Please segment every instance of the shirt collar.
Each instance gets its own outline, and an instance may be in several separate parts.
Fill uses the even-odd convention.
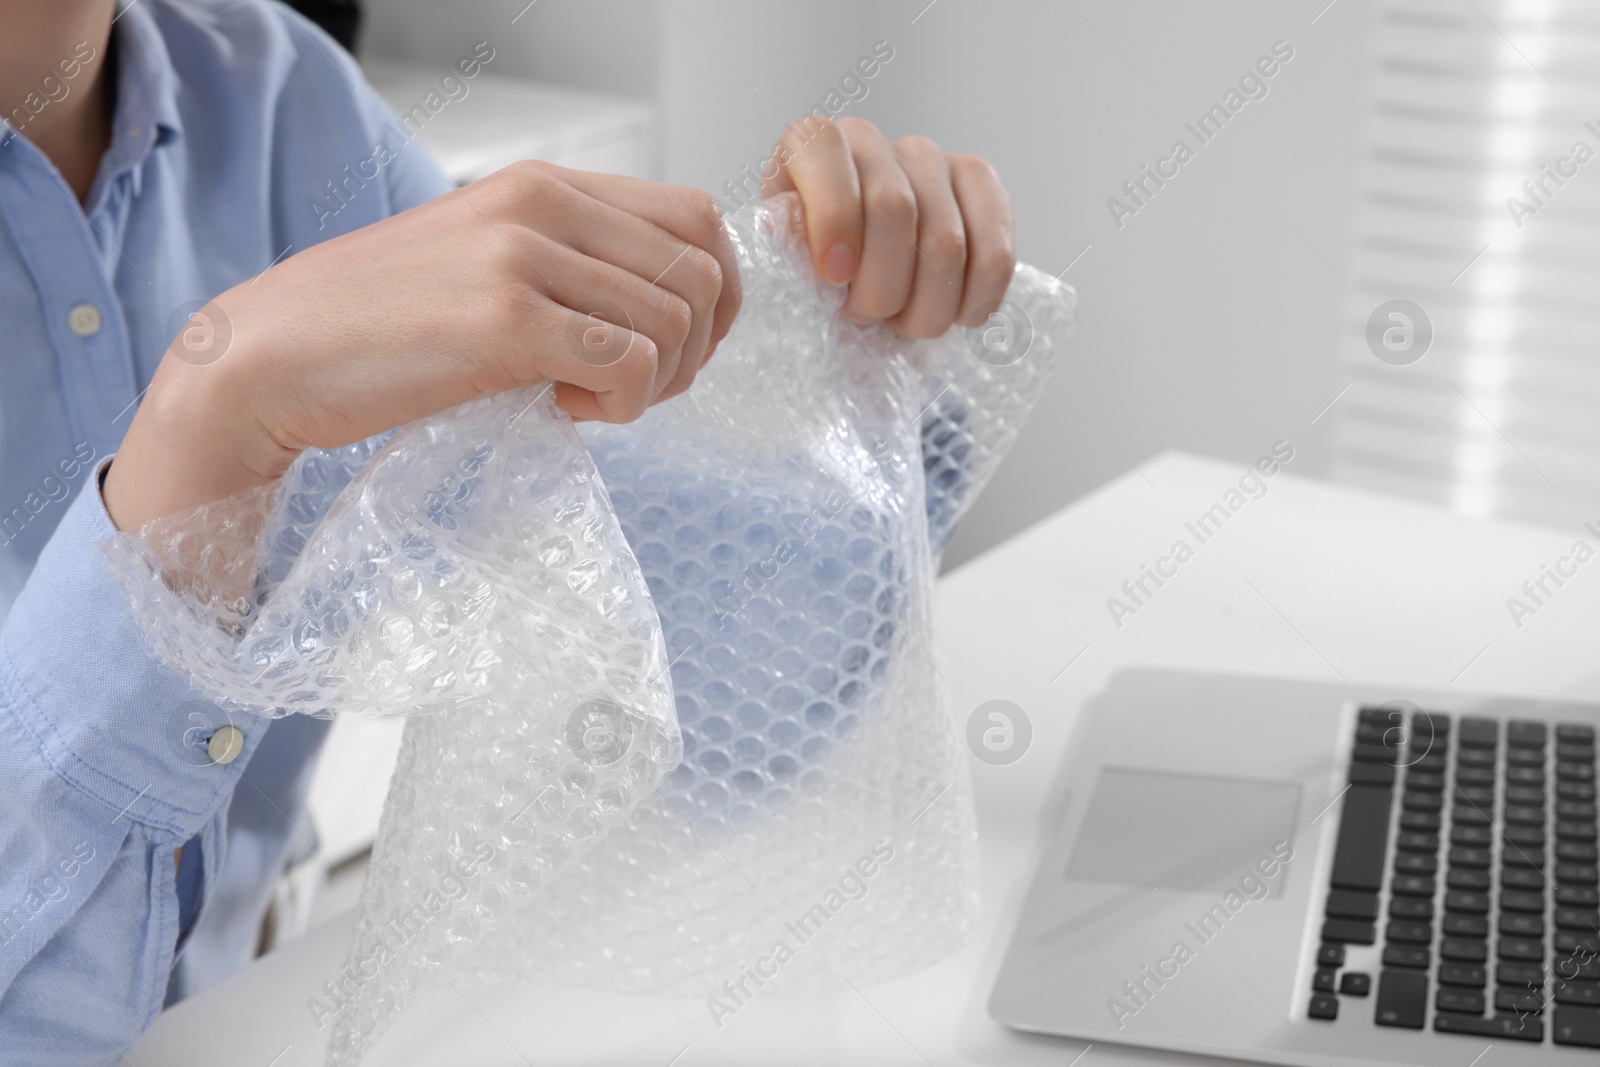
[[[133,0],[120,3],[113,29],[118,67],[118,88],[115,126],[118,137],[124,141],[146,142],[147,146],[166,142],[182,134],[182,125],[177,103],[177,76],[164,40],[149,6]]]
[[[177,79],[166,44],[152,14],[136,0],[119,0],[118,13],[113,20],[111,49],[115,49],[118,81],[112,143],[103,162],[114,172],[139,164],[155,145],[167,143],[182,134],[181,116],[177,106]],[[18,136],[9,123],[0,120],[0,146]],[[107,54],[93,60],[102,63],[110,62]]]

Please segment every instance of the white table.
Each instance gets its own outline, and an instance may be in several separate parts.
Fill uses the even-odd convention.
[[[452,1064],[611,1064],[652,1067],[716,1064],[988,1064],[1065,1066],[1083,1049],[1082,1043],[1012,1034],[988,1019],[984,1004],[1029,876],[1038,819],[1077,710],[1119,667],[1145,665],[1379,683],[1404,698],[1410,689],[1449,687],[1546,697],[1599,697],[1593,619],[1600,618],[1600,559],[1588,564],[1517,630],[1505,602],[1581,536],[1600,547],[1592,534],[1470,519],[1281,472],[1268,481],[1268,495],[1247,503],[1137,615],[1116,629],[1104,602],[1183,534],[1183,524],[1220,499],[1244,468],[1180,454],[1154,459],[945,578],[940,586],[938,654],[954,714],[962,720],[986,699],[1007,698],[1027,710],[1036,730],[1029,755],[1007,768],[973,763],[984,857],[984,912],[969,947],[921,975],[835,998],[780,996],[756,1001],[717,1031],[702,1001],[634,998],[517,985],[436,989],[415,1006],[368,1060],[370,1066]],[[347,914],[163,1015],[128,1057],[134,1067],[319,1065],[323,1047],[305,1002],[342,963],[351,917]],[[1096,1045],[1082,1066],[1217,1062]]]

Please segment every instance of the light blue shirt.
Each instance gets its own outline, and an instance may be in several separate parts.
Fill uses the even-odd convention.
[[[311,847],[303,802],[326,723],[304,717],[234,722],[245,733],[242,755],[224,766],[209,762],[204,742],[227,718],[145,654],[95,543],[114,532],[97,489],[99,472],[122,438],[142,392],[187,312],[289,255],[442,194],[449,184],[333,42],[289,10],[260,0],[135,0],[113,25],[117,88],[113,136],[84,209],[48,160],[25,137],[30,116],[88,85],[91,65],[111,60],[85,45],[0,128],[0,631],[0,1061],[11,1066],[111,1063],[168,1001],[218,979],[249,959],[276,876],[290,853]],[[186,843],[183,872],[174,872],[174,849]]]

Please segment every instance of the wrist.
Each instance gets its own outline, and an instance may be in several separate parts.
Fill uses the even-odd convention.
[[[120,530],[136,529],[153,519],[224,498],[272,481],[286,470],[297,454],[274,439],[258,416],[258,396],[247,380],[248,360],[237,349],[213,365],[195,366],[169,351],[156,372],[104,481],[103,494],[108,514]]]

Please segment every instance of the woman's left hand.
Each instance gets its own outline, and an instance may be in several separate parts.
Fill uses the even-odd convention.
[[[817,272],[830,283],[850,285],[844,315],[860,326],[881,321],[897,332],[915,338],[939,337],[956,321],[967,327],[980,325],[1003,297],[1016,265],[1010,200],[992,165],[975,155],[949,155],[926,137],[912,136],[890,143],[871,122],[850,116],[833,122],[809,115],[786,128],[774,154],[775,176],[763,185],[764,196],[794,190],[804,205],[807,243]]]

